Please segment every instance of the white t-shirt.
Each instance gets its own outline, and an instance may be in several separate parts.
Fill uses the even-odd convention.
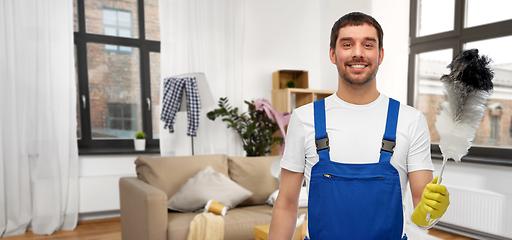
[[[326,121],[326,129],[329,137],[330,155],[331,161],[346,163],[374,163],[379,161],[381,145],[386,123],[389,98],[382,94],[373,102],[365,105],[356,105],[348,103],[338,98],[335,93],[325,99]],[[402,203],[408,180],[408,173],[420,170],[435,170],[431,160],[430,145],[430,136],[428,126],[424,115],[419,111],[407,105],[400,104],[396,138],[396,145],[390,162],[399,171],[402,195]],[[310,103],[294,110],[288,125],[285,149],[281,163],[281,167],[293,172],[303,172],[308,192],[312,167],[318,162],[319,158],[316,150],[315,141],[314,116],[314,104]]]

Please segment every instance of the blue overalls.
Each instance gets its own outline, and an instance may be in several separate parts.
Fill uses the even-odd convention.
[[[324,99],[314,102],[315,132],[317,151],[319,155],[319,161],[312,167],[309,191],[308,222],[309,238],[313,240],[347,239],[352,240],[402,240],[403,222],[403,215],[401,189],[399,174],[390,161],[395,143],[397,122],[400,102],[390,98],[385,130],[379,162],[366,164],[347,164],[330,161],[328,139],[325,121],[325,103]],[[407,239],[406,235],[403,239]]]

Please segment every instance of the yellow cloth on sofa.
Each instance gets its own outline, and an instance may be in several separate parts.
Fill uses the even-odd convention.
[[[189,233],[187,240],[224,240],[224,219],[222,216],[214,214],[210,212],[206,212],[196,215],[190,224]]]

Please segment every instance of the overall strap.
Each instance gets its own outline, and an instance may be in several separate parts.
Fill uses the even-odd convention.
[[[397,124],[399,112],[400,104],[399,102],[389,97],[389,103],[386,124],[385,131],[382,142],[382,147],[381,149],[379,162],[390,162],[390,159],[393,154],[393,148],[395,147],[396,143],[395,144],[396,136]]]
[[[326,130],[325,104],[325,100],[323,99],[314,102],[314,114],[315,136],[315,141],[317,152],[319,155],[319,160],[325,160],[330,161],[329,150],[329,141]]]

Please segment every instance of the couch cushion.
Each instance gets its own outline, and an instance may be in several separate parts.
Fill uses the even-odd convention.
[[[259,205],[255,206],[239,207],[228,211],[224,218],[225,223],[224,232],[224,240],[254,240],[254,227],[261,225],[265,225],[270,224],[271,215],[272,211],[272,207],[267,205]],[[181,213],[173,212],[168,214],[169,223],[168,232],[168,240],[187,240],[189,229],[189,225],[192,220],[198,213]],[[299,208],[299,215],[307,212],[307,208]]]
[[[298,201],[299,207],[307,207],[308,205],[308,198],[307,187],[303,186],[301,189],[299,197],[299,203]],[[274,191],[269,197],[266,202],[267,204],[272,206],[274,205],[278,195],[279,191],[279,190]]]
[[[193,177],[187,180],[185,184],[181,187],[179,191],[170,198],[167,205],[169,209],[184,212],[193,212],[205,207],[208,201],[212,199],[225,206],[228,210],[238,205],[253,194],[226,176],[213,170],[212,166],[208,166]]]
[[[159,189],[166,193],[169,200],[174,195],[188,179],[192,177],[197,173],[209,165],[216,171],[228,176],[229,176],[228,171],[227,156],[220,154],[218,155],[201,155],[178,157],[157,157],[139,156],[135,161],[137,174],[138,178]]]
[[[265,204],[267,199],[273,192],[279,188],[279,185],[275,178],[271,175],[270,168],[274,160],[281,156],[266,156],[262,157],[228,157],[229,173],[230,178],[246,189],[252,192],[254,194],[239,205],[244,206]]]

